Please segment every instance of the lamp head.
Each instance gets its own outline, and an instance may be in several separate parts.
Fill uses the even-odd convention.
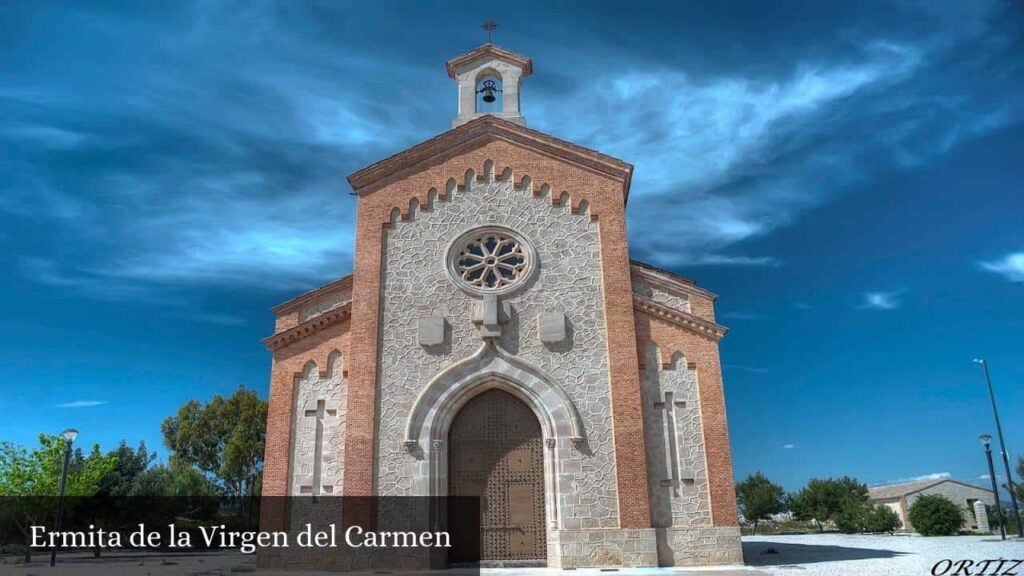
[[[979,438],[979,439],[983,445],[987,448],[989,447],[992,439],[991,435],[987,434],[982,434]]]
[[[78,430],[73,428],[69,428],[62,432],[61,435],[68,444],[73,443],[79,434]]]
[[[976,358],[972,360],[974,361],[972,362],[980,364],[985,364],[986,361],[984,359]]]

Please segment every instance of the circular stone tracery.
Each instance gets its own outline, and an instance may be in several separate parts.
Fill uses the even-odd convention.
[[[471,230],[458,238],[449,249],[448,258],[448,271],[454,281],[463,289],[477,294],[504,293],[512,290],[519,286],[532,272],[536,257],[532,246],[520,235],[511,230],[493,226]]]

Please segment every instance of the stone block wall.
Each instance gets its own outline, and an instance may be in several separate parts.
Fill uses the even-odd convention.
[[[552,530],[548,532],[548,548],[549,568],[568,569],[595,567],[614,567],[618,566],[635,567],[656,566],[658,562],[655,529],[586,529],[584,530]]]
[[[580,414],[585,427],[585,444],[580,451],[567,447],[560,472],[560,493],[576,495],[571,504],[564,499],[557,514],[564,528],[615,528],[619,526],[615,465],[600,252],[597,225],[584,210],[580,214],[553,198],[514,188],[511,179],[496,178],[493,173],[467,180],[470,184],[443,201],[434,197],[426,207],[411,209],[407,220],[395,221],[385,232],[383,261],[380,373],[380,414],[377,433],[377,492],[382,495],[415,494],[416,456],[403,449],[404,428],[414,401],[431,378],[453,363],[473,355],[483,343],[471,315],[477,299],[456,286],[445,271],[449,243],[465,231],[485,225],[503,226],[519,233],[536,248],[538,268],[522,289],[500,298],[510,304],[510,317],[497,342],[504,350],[538,368],[565,391]],[[444,316],[449,330],[442,345],[426,347],[417,344],[418,319],[429,316]],[[562,342],[542,343],[536,318],[545,313],[564,313],[567,337]]]

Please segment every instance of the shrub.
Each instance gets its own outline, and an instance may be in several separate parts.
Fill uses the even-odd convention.
[[[874,505],[867,510],[864,516],[862,530],[866,532],[883,533],[893,533],[900,525],[899,517],[896,512],[887,506],[883,505]]]
[[[957,533],[964,523],[964,518],[958,506],[943,495],[921,495],[910,508],[908,513],[909,519],[919,534],[926,536],[932,536],[953,535]]]

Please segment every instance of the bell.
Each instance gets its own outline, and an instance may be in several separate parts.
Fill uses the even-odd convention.
[[[482,101],[489,104],[496,101],[495,92],[501,92],[501,89],[497,88],[496,83],[492,80],[485,80],[482,84],[481,88],[477,90],[477,94],[482,93]]]

